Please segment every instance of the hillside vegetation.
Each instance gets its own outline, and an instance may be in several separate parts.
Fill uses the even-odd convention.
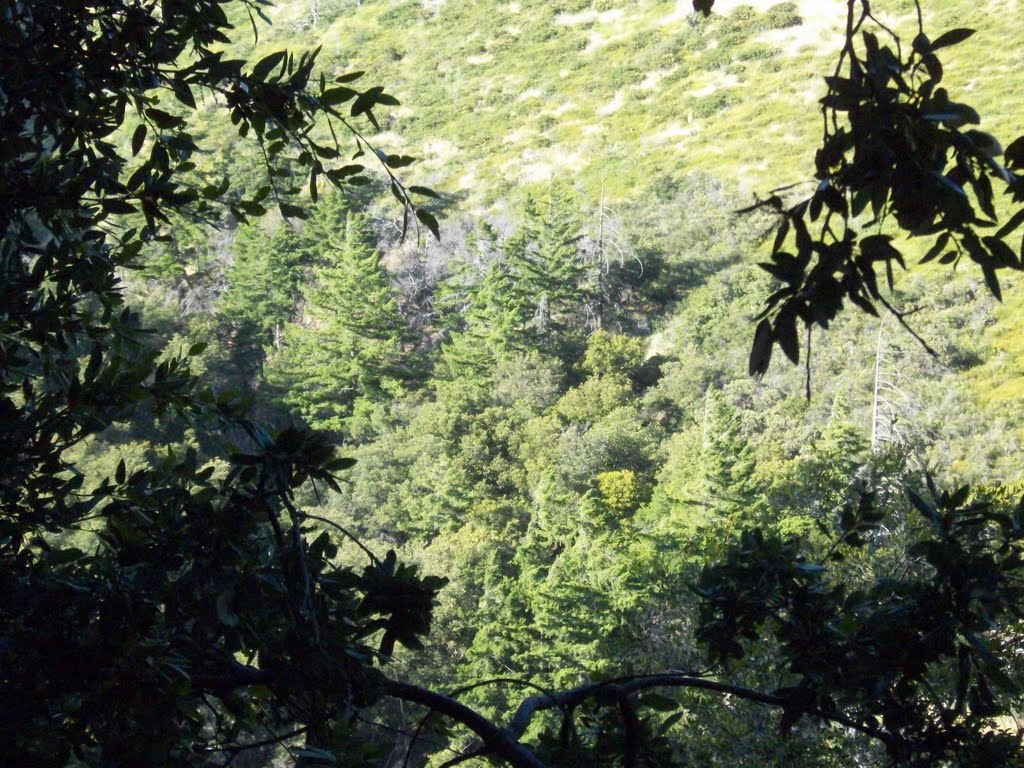
[[[821,77],[841,47],[845,3],[835,1],[721,3],[714,16],[704,20],[687,2],[614,2],[610,0],[484,4],[460,0],[412,1],[305,0],[279,3],[269,14],[275,23],[250,53],[257,55],[280,46],[324,45],[321,63],[326,70],[366,70],[401,98],[402,106],[387,115],[382,145],[423,158],[419,168],[440,189],[488,204],[507,198],[512,188],[566,177],[596,196],[604,178],[613,200],[637,196],[657,175],[705,172],[747,192],[804,180],[811,165],[809,151],[820,134]],[[989,1],[979,13],[968,3],[945,2],[926,9],[928,28],[949,29],[970,22],[979,33],[949,56],[946,79],[951,94],[969,89],[986,118],[985,129],[1002,136],[1015,127],[1011,83],[1020,52],[1003,20],[1014,4]],[[884,20],[905,32],[913,28],[913,3],[897,0],[878,10]]]
[[[322,0],[280,3],[269,12],[274,24],[245,55],[257,56],[281,46],[324,45],[320,60],[325,71],[367,70],[401,98],[402,106],[390,111],[374,141],[386,151],[421,158],[408,172],[413,180],[443,191],[437,212],[446,221],[440,245],[421,239],[397,248],[387,203],[371,205],[383,260],[396,281],[406,321],[435,332],[434,286],[469,255],[481,221],[502,241],[517,232],[525,194],[546,195],[550,184],[572,189],[581,232],[604,246],[625,269],[647,270],[645,282],[656,285],[662,309],[634,317],[649,335],[648,354],[667,352],[677,332],[676,301],[725,268],[747,269],[764,251],[757,237],[768,225],[728,215],[770,189],[808,180],[820,125],[821,76],[841,43],[842,2],[722,4],[708,20],[692,12],[689,2],[583,3],[367,2]],[[957,375],[974,407],[989,408],[1014,422],[1014,399],[1023,365],[1014,341],[1023,320],[1012,300],[996,314],[976,275],[964,274],[954,283],[942,266],[900,285],[906,306],[917,306],[914,296],[931,296],[932,279],[946,283],[944,301],[958,308],[926,338],[934,347],[941,337],[970,339],[971,355],[940,355],[935,364]],[[968,92],[985,117],[985,130],[1010,136],[1016,124],[1013,79],[1020,53],[1003,21],[1010,5],[992,1],[980,13],[960,2],[925,9],[929,28],[946,29],[969,22],[979,33],[949,54],[945,78],[951,93]],[[170,273],[221,269],[210,262],[233,258],[222,250],[197,249],[199,265],[179,246]],[[913,3],[892,1],[879,11],[896,29],[912,29]],[[229,152],[209,158],[245,178],[259,165],[251,158]],[[866,328],[858,345],[866,359],[874,353],[875,329]],[[733,372],[738,377],[745,330],[737,323]],[[847,374],[868,386],[871,365],[861,375]],[[215,134],[227,126],[205,125],[199,127]],[[737,310],[752,315],[756,303]]]
[[[928,266],[895,276],[893,300],[935,355],[893,320],[852,312],[815,337],[807,370],[778,360],[760,381],[746,376],[753,321],[773,283],[759,267],[774,220],[764,213],[733,214],[771,189],[811,179],[821,123],[822,78],[842,41],[843,2],[719,3],[708,20],[693,14],[690,2],[591,0],[488,2],[465,0],[280,0],[258,42],[235,43],[253,60],[280,47],[323,47],[318,66],[328,72],[366,70],[400,100],[369,139],[384,152],[420,158],[402,173],[440,193],[429,205],[442,223],[439,243],[425,229],[401,240],[394,204],[379,178],[351,193],[322,193],[308,221],[223,222],[215,236],[176,221],[168,242],[147,250],[145,270],[126,277],[129,296],[168,353],[206,341],[194,360],[214,390],[244,392],[256,417],[276,427],[300,421],[325,430],[355,464],[338,491],[304,490],[300,505],[380,551],[390,549],[447,580],[426,649],[396,651],[392,667],[422,684],[449,690],[490,678],[519,678],[542,687],[570,687],[590,679],[702,666],[693,583],[754,525],[827,549],[825,532],[868,495],[886,509],[885,526],[859,560],[842,565],[863,582],[903,567],[898,548],[918,530],[903,485],[976,483],[979,497],[1005,500],[1024,483],[1024,345],[1020,288],[1008,279],[1000,307],[971,267]],[[688,692],[649,700],[658,715],[646,723],[666,764],[770,766],[867,764],[883,757],[847,734],[805,722],[781,740],[769,712]],[[967,92],[997,136],[1020,132],[1023,31],[1008,19],[1017,3],[930,3],[928,28],[976,27],[979,31],[945,60],[950,93]],[[97,479],[126,459],[129,471],[155,463],[167,444],[210,447],[155,415],[122,425],[79,447],[81,471]],[[209,150],[195,161],[248,184],[261,184],[259,159],[236,145],[235,130],[202,104],[193,124]],[[769,689],[783,686],[789,672],[771,642],[753,643],[744,682]],[[494,714],[522,692],[497,684],[468,690],[464,700]],[[913,37],[913,3],[878,1],[883,20]],[[378,719],[390,728],[413,729],[403,712],[387,710]],[[554,717],[535,735],[559,755]],[[595,744],[607,732],[597,714],[584,725]],[[343,562],[360,556],[353,544],[338,555]]]

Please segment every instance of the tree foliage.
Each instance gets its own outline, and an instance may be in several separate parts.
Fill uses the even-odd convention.
[[[305,262],[311,265],[305,286],[301,289],[303,317],[285,326],[267,367],[268,382],[282,392],[281,401],[295,409],[312,428],[343,432],[354,412],[394,397],[402,389],[401,354],[405,325],[398,313],[395,292],[379,263],[380,255],[367,241],[366,220],[345,210],[335,199],[322,201],[312,214],[303,233]]]
[[[395,100],[378,88],[356,91],[348,74],[337,84],[314,76],[315,54],[275,53],[250,66],[217,50],[230,40],[226,3],[212,1],[157,3],[115,0],[101,3],[5,3],[1,82],[6,138],[0,159],[2,298],[0,313],[0,412],[8,438],[0,451],[2,485],[0,643],[5,761],[56,766],[74,759],[95,765],[192,764],[250,734],[299,727],[311,746],[330,743],[334,723],[377,696],[375,659],[390,654],[396,642],[414,645],[428,628],[433,596],[441,584],[387,558],[372,558],[366,570],[339,567],[331,561],[337,547],[325,533],[307,540],[306,521],[293,504],[295,489],[307,482],[335,485],[334,474],[348,465],[319,434],[294,428],[273,435],[248,420],[242,405],[199,389],[188,362],[204,345],[165,359],[152,349],[124,301],[119,272],[136,264],[144,244],[159,239],[172,213],[200,220],[261,215],[271,199],[285,216],[300,216],[293,169],[305,169],[313,197],[318,177],[351,182],[356,167],[337,164],[340,147],[315,142],[311,132],[319,117],[341,123],[361,148],[369,146],[349,121]],[[185,420],[214,439],[221,466],[193,452],[170,453],[154,467],[129,472],[122,460],[113,476],[90,488],[70,458],[72,448],[144,406]],[[197,109],[197,98],[211,100],[263,149],[269,184],[255,191],[231,190],[230,182],[197,178],[190,157],[198,151],[182,112]],[[117,217],[137,213],[145,224],[127,229]],[[119,145],[115,132],[125,125],[131,149]],[[410,210],[408,192],[395,180],[396,193]],[[244,3],[249,14],[264,15],[259,3]],[[68,535],[78,533],[87,543],[75,546]],[[385,155],[384,168],[401,165]]]
[[[821,146],[815,156],[815,191],[808,197],[787,203],[778,191],[755,206],[772,208],[780,216],[770,261],[760,265],[783,285],[769,297],[757,328],[750,359],[750,373],[761,376],[768,368],[773,347],[778,346],[793,363],[800,359],[801,328],[828,328],[847,301],[875,316],[879,304],[907,325],[899,309],[891,305],[880,286],[877,270],[883,268],[891,291],[895,266],[906,268],[903,255],[895,244],[891,225],[910,236],[933,239],[922,261],[956,265],[965,256],[977,264],[992,295],[1001,299],[999,270],[1021,270],[1024,248],[1011,247],[1005,240],[1024,223],[1024,210],[1016,209],[1002,227],[998,227],[994,184],[1003,186],[1016,205],[1024,201],[1024,179],[1013,171],[1024,163],[1024,136],[1013,141],[1004,153],[996,137],[970,126],[981,123],[980,114],[968,104],[954,101],[944,86],[940,52],[969,38],[975,31],[966,28],[950,29],[931,41],[924,29],[920,4],[916,2],[919,30],[909,47],[873,16],[869,3],[850,2],[844,43],[834,75],[826,78],[827,94],[821,101],[824,130]]]

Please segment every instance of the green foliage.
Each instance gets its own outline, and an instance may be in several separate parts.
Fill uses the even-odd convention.
[[[764,514],[763,490],[755,473],[756,461],[750,445],[741,431],[740,415],[719,390],[707,389],[699,420],[692,428],[675,436],[667,447],[668,453],[651,504],[651,512],[657,516],[659,529],[667,535],[698,544],[692,551],[701,559],[710,557],[739,530]]]
[[[269,383],[281,392],[281,401],[294,409],[314,428],[342,432],[349,418],[367,404],[389,400],[401,392],[401,341],[406,327],[397,311],[397,300],[388,275],[381,269],[379,253],[366,240],[364,220],[350,213],[332,197],[317,206],[302,235],[304,256],[311,265],[307,282],[302,288],[303,316],[299,322],[288,324],[265,369]]]
[[[764,20],[760,23],[760,28],[769,30],[780,29],[796,26],[801,24],[802,20],[798,12],[798,4],[791,2],[783,2],[772,6],[767,10]]]
[[[668,26],[672,4],[594,4],[322,3],[286,5],[255,49],[227,40],[216,2],[178,4],[178,16],[127,3],[108,3],[109,19],[62,7],[49,21],[16,3],[12,31],[74,42],[33,69],[1,52],[0,84],[24,130],[0,164],[4,209],[0,414],[16,435],[0,451],[0,712],[9,731],[0,762],[181,765],[241,759],[252,742],[278,742],[299,763],[381,764],[409,747],[410,763],[497,757],[514,764],[837,766],[894,763],[1013,765],[1016,743],[999,718],[1017,708],[1020,508],[1014,506],[1015,444],[990,414],[1020,430],[1012,399],[975,398],[963,382],[1015,370],[1013,331],[986,332],[985,301],[959,299],[961,283],[893,281],[892,304],[927,307],[914,321],[949,366],[915,355],[862,317],[829,317],[830,335],[814,342],[814,401],[797,396],[804,382],[796,370],[740,382],[745,334],[767,280],[745,265],[776,205],[736,221],[732,180],[749,186],[792,161],[801,133],[802,82],[819,64],[763,42],[762,33],[800,23],[794,3]],[[827,102],[826,114],[865,126],[886,109],[919,118],[942,39],[916,42],[910,70],[886,80],[858,42],[843,54],[860,78],[883,77],[872,104]],[[313,58],[278,55],[265,43],[313,28],[337,36],[412,97],[409,108],[386,117],[375,112],[395,101],[378,88],[356,91],[354,75],[316,81]],[[442,138],[432,172],[474,178],[465,200],[402,184],[391,174],[412,158],[376,150],[357,126],[364,117],[402,147]],[[816,198],[834,229],[828,187],[900,168],[846,146],[804,208],[781,204],[799,252]],[[882,358],[908,392],[896,410],[904,439],[883,450],[871,444],[871,372]],[[943,159],[974,172],[971,202],[985,214],[977,136],[939,121],[919,133]],[[958,455],[953,471],[995,478],[983,492],[903,494],[928,482],[917,466]],[[379,212],[364,170],[345,161],[333,129],[379,160],[405,222]],[[575,181],[519,192],[511,156]],[[434,209],[414,208],[411,195],[448,210],[443,245],[392,241],[416,225],[438,235]],[[288,220],[209,239],[206,225],[259,216],[272,202]],[[256,414],[283,421],[281,406],[332,435],[258,423]],[[498,195],[515,220],[457,214]],[[430,709],[414,735],[393,697]],[[834,237],[824,231],[805,266],[817,277]],[[200,382],[250,389],[250,403],[205,391]],[[363,185],[363,196],[323,194],[323,181]],[[726,78],[740,72],[759,98],[744,101]],[[960,238],[981,223],[938,219]],[[812,306],[809,276],[789,298]],[[86,74],[76,81],[49,74],[51,65]],[[786,140],[775,144],[765,120],[785,126]],[[116,277],[140,264],[149,283]],[[226,7],[232,23],[261,5]],[[169,305],[157,281],[171,285],[181,309]],[[756,131],[759,168],[744,159]],[[144,333],[128,301],[160,332]],[[884,204],[907,223],[895,195]]]
[[[148,277],[168,282],[182,282],[189,283],[201,278],[214,267],[207,231],[197,223],[183,216],[171,216],[172,226],[168,228],[164,238],[151,244],[144,256],[143,273]]]
[[[516,289],[519,293],[524,318],[533,333],[547,344],[549,349],[572,354],[588,305],[587,279],[588,269],[580,254],[581,224],[568,191],[554,186],[544,199],[528,199],[525,206],[522,230],[504,246],[510,271],[516,276]]]
[[[968,104],[954,102],[942,84],[944,71],[937,52],[967,40],[975,31],[964,28],[951,30],[931,41],[922,27],[906,53],[891,31],[892,45],[886,45],[865,25],[871,15],[850,5],[846,46],[836,75],[827,80],[829,91],[821,101],[827,132],[816,156],[817,189],[811,196],[789,206],[777,194],[754,207],[772,207],[780,217],[770,261],[760,265],[783,285],[768,298],[755,334],[749,369],[756,376],[767,369],[775,345],[793,362],[800,360],[800,328],[828,327],[847,300],[868,314],[877,315],[876,304],[892,308],[880,289],[875,267],[884,265],[890,291],[895,266],[906,267],[904,257],[887,232],[861,236],[853,224],[870,209],[874,222],[892,218],[898,228],[909,235],[934,238],[921,262],[958,263],[965,255],[979,266],[989,292],[1001,300],[999,269],[1021,269],[1021,256],[1004,240],[1024,222],[1024,211],[1017,210],[995,234],[983,233],[998,219],[992,182],[1004,184],[1014,203],[1024,202],[1021,177],[1010,171],[1024,163],[1024,136],[1009,146],[1005,168],[996,158],[1003,150],[994,136],[967,126],[980,123],[979,113]],[[820,233],[813,237],[809,227],[824,215]],[[833,217],[843,222],[840,235],[830,226]],[[785,249],[792,238],[793,254]]]
[[[354,709],[378,698],[383,677],[375,666],[398,643],[414,647],[429,625],[433,599],[444,580],[420,577],[391,554],[361,569],[333,563],[338,547],[295,507],[296,490],[310,482],[336,487],[335,474],[350,465],[321,435],[294,428],[272,434],[247,418],[244,404],[201,388],[189,364],[207,345],[162,355],[125,304],[121,272],[143,264],[140,254],[176,216],[194,221],[259,215],[270,196],[286,217],[304,214],[291,199],[291,168],[340,182],[348,177],[329,162],[339,151],[309,138],[314,123],[346,99],[344,91],[312,77],[316,54],[273,53],[253,65],[224,57],[230,25],[223,2],[204,0],[162,6],[115,0],[98,5],[11,2],[4,7],[7,44],[0,53],[0,90],[11,135],[1,159],[0,251],[0,415],[7,431],[0,453],[0,709],[5,726],[2,761],[32,765],[189,765],[241,739],[280,740],[302,722],[308,750],[332,746]],[[230,181],[197,177],[191,158],[201,151],[180,114],[211,94],[243,136],[251,133],[262,148],[271,184],[264,191],[231,190]],[[75,447],[96,439],[108,426],[151,414],[193,428],[215,463],[193,449],[164,452],[130,468],[124,458],[98,482],[77,468]],[[352,92],[352,118],[395,100],[375,88]],[[130,146],[119,147],[110,136],[123,126],[131,132]],[[114,217],[135,213],[145,224],[123,228]],[[243,3],[244,11],[262,16],[260,4]]]
[[[990,760],[1006,764],[1019,762],[1019,736],[997,726],[991,719],[1017,698],[1018,686],[1007,674],[1011,666],[996,628],[1001,620],[1015,623],[1020,594],[1015,574],[1023,567],[1018,541],[1024,508],[1001,510],[984,503],[970,503],[968,487],[940,495],[932,488],[933,498],[926,499],[912,490],[906,491],[922,523],[906,549],[909,560],[900,578],[886,574],[860,585],[831,577],[835,565],[866,544],[864,533],[878,531],[885,517],[866,495],[855,510],[847,513],[824,562],[805,555],[797,542],[748,531],[722,562],[704,569],[698,590],[702,598],[700,635],[708,642],[712,657],[724,662],[745,656],[744,639],[758,638],[766,631],[774,635],[781,649],[779,662],[791,679],[776,692],[787,700],[781,726],[786,731],[806,714],[849,712],[848,722],[882,740],[892,760],[915,765],[958,764],[981,765]],[[938,678],[946,682],[940,694],[929,681]]]
[[[452,334],[450,341],[443,348],[442,363],[445,374],[449,378],[481,382],[486,380],[489,370],[507,353],[522,347],[526,339],[526,329],[523,317],[523,299],[516,289],[513,275],[500,263],[496,261],[489,265],[480,281],[470,287],[465,307],[458,315],[461,329]]]
[[[260,226],[241,227],[238,231],[234,245],[234,260],[227,273],[228,287],[218,303],[218,315],[242,332],[247,331],[253,335],[251,342],[266,348],[272,344],[286,323],[292,319],[302,277],[302,269],[306,256],[301,250],[299,239],[286,224],[269,234]]]
[[[623,375],[628,376],[638,369],[642,364],[645,350],[643,340],[622,335],[610,334],[600,328],[588,338],[582,367],[591,375]]]
[[[595,478],[602,502],[611,512],[623,513],[633,510],[643,501],[643,489],[634,470],[618,470],[599,474]]]

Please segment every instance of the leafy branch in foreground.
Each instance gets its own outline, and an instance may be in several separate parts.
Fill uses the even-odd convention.
[[[272,435],[247,419],[246,404],[200,389],[189,364],[205,345],[163,359],[124,302],[120,271],[135,266],[144,244],[160,237],[172,214],[205,222],[261,215],[271,195],[283,216],[301,216],[293,170],[304,168],[313,200],[319,176],[335,184],[359,183],[361,165],[339,165],[340,146],[334,123],[354,129],[351,121],[395,100],[378,88],[360,91],[313,78],[316,54],[272,54],[251,67],[214,49],[230,41],[225,1],[108,0],[104,2],[11,2],[3,5],[5,45],[0,46],[0,104],[8,130],[0,154],[0,414],[5,430],[0,453],[0,717],[5,724],[0,764],[195,765],[208,743],[227,744],[302,728],[310,750],[329,745],[336,725],[377,695],[375,666],[397,643],[412,645],[428,630],[433,600],[443,580],[421,577],[390,554],[359,571],[338,566],[331,537],[315,530],[295,502],[295,488],[313,481],[332,486],[334,474],[349,465],[320,434],[295,428]],[[194,428],[210,455],[180,449],[135,472],[121,461],[113,475],[88,488],[70,450],[143,409]],[[243,138],[251,134],[261,149],[270,184],[250,194],[231,189],[231,180],[202,180],[190,158],[200,150],[181,111],[198,110],[197,96],[228,112]],[[377,152],[361,134],[353,133],[360,152],[371,148],[398,189],[406,190],[390,170],[409,163]],[[113,138],[133,112],[138,122],[130,132],[130,154]],[[145,226],[128,227],[115,216],[138,213]],[[332,136],[330,144],[314,138],[323,120]],[[239,690],[239,672],[248,670],[248,682]],[[258,15],[260,2],[244,1]]]
[[[804,543],[754,529],[743,534],[720,562],[705,567],[695,588],[701,600],[699,634],[712,666],[706,673],[670,673],[630,676],[585,684],[573,689],[541,692],[524,699],[498,731],[456,700],[467,688],[448,696],[397,683],[384,684],[388,695],[418,703],[465,726],[476,736],[449,765],[489,753],[519,767],[558,763],[563,759],[595,765],[642,765],[659,759],[659,737],[687,711],[687,701],[672,692],[696,691],[778,709],[781,734],[789,734],[802,719],[823,723],[878,744],[893,764],[912,766],[1021,765],[1022,729],[1006,724],[1021,702],[1017,653],[1024,625],[1024,500],[1009,510],[973,497],[968,487],[941,493],[929,482],[927,495],[906,491],[918,518],[903,545],[900,573],[851,580],[848,565],[885,536],[891,521],[869,492],[844,510],[828,533],[833,546],[813,557]],[[775,672],[784,683],[770,693],[724,682],[734,664],[767,637],[780,648]],[[553,745],[541,738],[528,748],[521,741],[538,715],[554,709],[563,735]],[[605,726],[615,752],[604,753],[592,734],[583,738],[579,720],[594,720],[595,710],[607,710],[612,718]],[[526,681],[497,679],[482,684],[533,685]],[[650,720],[651,712],[668,718]]]
[[[1022,731],[1005,730],[998,717],[1012,713],[1021,700],[1013,649],[1019,644],[1024,594],[1024,500],[1008,512],[971,498],[970,488],[940,493],[930,484],[929,499],[908,488],[907,493],[920,519],[903,551],[904,566],[900,576],[884,575],[858,584],[842,578],[843,564],[880,536],[885,517],[866,494],[856,509],[847,507],[832,535],[835,542],[823,560],[807,556],[803,545],[755,530],[745,533],[723,562],[706,567],[697,590],[702,598],[700,634],[714,660],[723,665],[746,656],[746,642],[770,635],[781,648],[780,666],[792,681],[774,693],[787,699],[781,724],[784,733],[802,717],[815,712],[842,714],[848,721],[878,729],[893,761],[911,765],[1018,764]]]
[[[1017,250],[1004,241],[1024,223],[1024,209],[1017,209],[998,230],[994,185],[1002,185],[1015,203],[1024,203],[1024,178],[1013,171],[1024,164],[1024,136],[1007,146],[1005,168],[998,160],[1003,148],[992,135],[968,126],[980,123],[978,112],[967,103],[954,102],[942,84],[943,70],[938,53],[971,37],[973,29],[953,29],[932,40],[923,30],[921,6],[916,2],[919,29],[910,47],[876,18],[867,1],[849,0],[844,44],[834,74],[826,79],[828,91],[822,101],[823,141],[816,155],[816,191],[793,205],[784,201],[780,190],[748,209],[769,208],[780,216],[769,261],[760,265],[783,284],[767,300],[756,330],[749,363],[750,374],[760,377],[768,368],[775,345],[793,362],[800,361],[801,327],[809,334],[813,325],[826,329],[847,301],[875,316],[880,304],[908,328],[904,315],[883,294],[875,271],[883,266],[890,292],[894,281],[894,265],[905,268],[904,256],[895,244],[891,226],[913,237],[932,237],[934,241],[921,261],[957,264],[965,255],[978,265],[993,296],[1001,298],[998,270],[1021,270],[1024,244]]]

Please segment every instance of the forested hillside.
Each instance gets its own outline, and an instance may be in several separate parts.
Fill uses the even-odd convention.
[[[324,41],[327,67],[368,69],[402,99],[374,139],[385,151],[422,157],[409,172],[442,191],[440,243],[424,232],[400,244],[387,194],[324,198],[304,225],[264,223],[196,250],[206,269],[195,289],[178,281],[178,291],[209,290],[208,305],[175,321],[190,339],[219,339],[203,356],[207,376],[218,386],[250,387],[274,420],[298,418],[331,432],[357,462],[338,493],[303,500],[374,548],[391,548],[448,580],[426,649],[396,661],[412,678],[444,690],[502,676],[560,688],[600,677],[699,667],[690,584],[738,532],[759,524],[810,539],[859,493],[876,488],[902,509],[898,488],[930,468],[945,485],[968,481],[1000,486],[1021,483],[1020,357],[999,349],[1012,337],[1013,312],[994,329],[996,304],[977,275],[924,274],[901,280],[894,303],[922,309],[911,324],[937,352],[932,356],[892,319],[848,316],[814,346],[809,401],[802,371],[779,364],[759,383],[745,375],[751,323],[771,283],[756,265],[771,219],[734,213],[760,192],[807,178],[820,117],[821,69],[835,56],[844,16],[841,2],[726,7],[706,20],[683,3],[478,3],[450,2],[281,3],[258,52],[298,39]],[[782,743],[760,735],[767,724],[749,707],[733,711],[687,696],[681,721],[701,733],[678,758],[703,764],[726,744],[729,764],[847,763],[850,755],[816,737]],[[1015,46],[995,46],[979,33],[976,51],[1000,49],[1005,68],[976,88],[998,94],[1010,86]],[[522,692],[488,685],[466,697],[489,712]],[[936,29],[955,25],[957,8],[931,9]],[[884,8],[894,23],[911,23],[912,3]],[[971,54],[965,47],[949,67],[951,81]],[[1006,102],[998,112],[1006,126],[1019,106]]]
[[[245,3],[225,7],[236,32],[216,50],[255,63],[277,50],[322,47],[317,72],[364,71],[398,100],[379,98],[373,120],[338,145],[368,167],[298,184],[284,171],[267,176],[277,137],[244,142],[215,90],[159,102],[168,122],[183,114],[200,151],[188,152],[184,172],[221,178],[258,196],[231,200],[228,213],[156,217],[145,206],[109,209],[123,227],[156,229],[116,288],[147,333],[132,339],[133,352],[174,378],[185,350],[198,387],[239,407],[245,418],[211,434],[179,414],[189,409],[140,397],[108,414],[109,425],[69,444],[65,456],[83,488],[121,485],[186,463],[210,482],[244,477],[218,441],[245,447],[312,428],[342,457],[337,483],[311,470],[279,493],[298,536],[308,536],[316,578],[372,560],[389,578],[444,577],[433,612],[394,619],[406,594],[380,585],[391,619],[366,618],[381,606],[364,599],[347,643],[371,642],[391,677],[457,697],[485,717],[500,720],[529,694],[663,672],[707,677],[797,700],[795,677],[825,664],[826,636],[803,639],[821,652],[810,661],[787,650],[794,636],[727,624],[718,577],[757,580],[744,569],[792,554],[791,581],[808,590],[825,561],[839,574],[822,593],[860,595],[918,572],[931,554],[906,550],[928,526],[910,489],[971,487],[970,503],[1013,504],[1024,486],[1024,354],[1019,279],[1008,269],[997,280],[964,257],[890,272],[884,300],[896,312],[847,310],[799,340],[799,365],[781,330],[775,333],[779,351],[764,375],[748,376],[757,315],[780,282],[778,229],[781,209],[813,194],[825,82],[844,43],[845,2],[717,3],[709,17],[682,1],[279,0],[253,38]],[[773,709],[696,686],[637,693],[646,765],[813,766],[883,765],[901,753],[877,734],[943,708],[935,701],[849,725],[823,703],[786,705],[782,730]],[[257,716],[233,720],[228,734],[255,747],[211,753],[206,764],[292,764],[449,765],[471,755],[476,743],[438,718],[386,702],[333,726],[333,742],[270,737]],[[978,31],[944,52],[944,87],[984,115],[980,128],[1008,140],[1021,131],[1021,35],[1014,2],[925,3],[923,24],[935,34],[965,26]],[[526,733],[550,764],[619,764],[621,724],[637,714],[594,705],[578,718],[538,717]],[[44,546],[89,552],[136,533],[102,521],[49,532]],[[197,598],[229,637],[262,587],[250,585]],[[911,263],[932,245],[891,216],[872,223],[869,205],[856,220],[866,235],[893,236]],[[919,29],[914,2],[877,0],[876,21],[910,43]],[[122,154],[144,156],[166,122],[147,131],[125,123],[110,139]],[[969,694],[982,715],[988,683],[1020,673],[991,663]],[[970,634],[959,637],[961,670],[992,653]],[[318,123],[295,133],[322,143],[324,160],[337,160],[329,129]],[[880,628],[914,598],[908,590],[865,622]],[[228,697],[192,722],[236,716]],[[1001,636],[1004,651],[1019,638],[1019,611]],[[909,644],[896,630],[856,642]],[[985,215],[1012,216],[1008,195]],[[253,665],[240,639],[231,659]],[[966,504],[967,490],[934,505]],[[285,650],[260,646],[258,663]]]

